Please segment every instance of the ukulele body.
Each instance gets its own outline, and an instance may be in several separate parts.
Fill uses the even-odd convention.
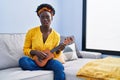
[[[40,59],[35,55],[33,58],[36,64],[40,67],[44,67],[50,59],[54,58],[54,54],[49,51],[51,50],[44,50],[46,51],[42,51],[47,54],[47,57],[46,58],[42,60]]]
[[[47,54],[47,57],[45,59],[41,59],[39,58],[35,55],[33,58],[36,63],[39,67],[44,67],[50,59],[54,58],[54,54],[52,54],[61,48],[60,46],[62,45],[59,45],[51,50],[48,50],[42,51]],[[63,44],[65,46],[71,42],[73,41],[72,37],[67,37],[64,41],[64,42],[60,44]]]

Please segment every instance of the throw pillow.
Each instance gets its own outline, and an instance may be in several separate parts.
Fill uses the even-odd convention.
[[[65,59],[64,58],[65,56],[62,52],[61,54],[58,58],[54,58],[59,61],[63,64],[65,63]]]
[[[63,49],[63,54],[66,56],[64,57],[66,61],[68,61],[78,59],[76,52],[75,45],[75,43],[73,43],[71,44],[66,46],[64,50]]]
[[[73,35],[69,36],[73,38],[73,42],[72,42],[69,44],[75,43],[75,47],[76,53],[79,58],[82,58],[81,53],[80,53],[75,41],[75,37]],[[61,38],[60,43],[63,42],[66,37],[67,36],[60,36]]]

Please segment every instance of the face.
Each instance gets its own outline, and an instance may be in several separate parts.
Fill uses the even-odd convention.
[[[51,23],[52,19],[53,16],[52,16],[50,12],[46,11],[44,11],[40,14],[39,15],[39,16],[42,26],[46,26],[49,27]]]

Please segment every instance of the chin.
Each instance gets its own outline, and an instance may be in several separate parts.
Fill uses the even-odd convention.
[[[44,26],[49,27],[51,25],[49,24],[44,24]]]
[[[44,25],[46,28],[50,26],[51,25]]]

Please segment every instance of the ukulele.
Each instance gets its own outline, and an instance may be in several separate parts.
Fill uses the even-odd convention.
[[[43,52],[48,55],[47,56],[45,59],[41,59],[37,56],[35,55],[33,58],[36,64],[40,67],[44,67],[50,59],[54,58],[54,54],[52,54],[58,50],[60,50],[61,46],[62,45],[58,45],[58,46],[52,49],[53,50],[48,50],[48,49],[44,51]],[[66,46],[67,45],[73,41],[72,37],[68,37],[62,42],[64,43],[60,43]]]

